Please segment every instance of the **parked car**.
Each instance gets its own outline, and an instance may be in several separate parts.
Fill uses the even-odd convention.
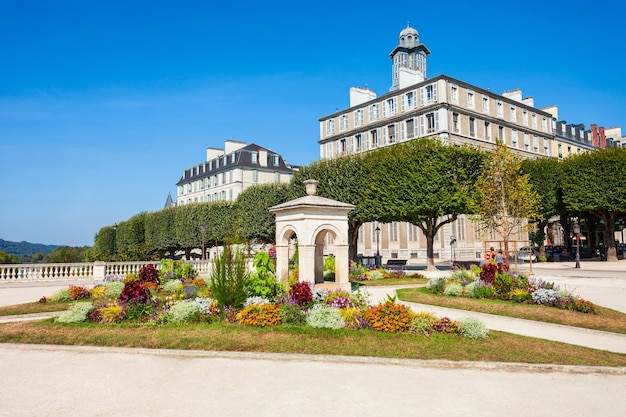
[[[560,255],[564,247],[565,246],[553,245],[547,245],[549,246],[545,246],[545,250],[546,260],[551,262],[554,261],[559,261],[560,259]]]
[[[538,258],[538,252],[536,248],[531,252],[530,247],[521,247],[518,252],[517,257],[518,261],[525,262],[530,262],[532,259],[532,262],[536,262]]]

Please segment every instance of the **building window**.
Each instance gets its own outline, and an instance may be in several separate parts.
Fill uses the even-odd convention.
[[[377,222],[373,222],[371,223],[372,227],[372,241],[373,243],[377,243],[377,234],[375,230],[380,227],[379,223]]]
[[[533,148],[534,152],[539,152],[539,144],[538,137],[535,135],[533,135]]]
[[[378,134],[377,130],[374,130],[370,131],[370,147],[371,149],[379,147],[378,146]]]
[[[327,144],[326,142],[326,150],[325,154],[326,158],[331,158],[333,154],[332,155],[333,144],[332,142],[328,142]]]
[[[451,85],[451,101],[454,103],[458,103],[458,87],[455,85]]]
[[[226,192],[225,190],[221,192],[221,198],[222,200],[226,200]]]
[[[338,150],[338,154],[343,154],[347,153],[347,138],[346,140],[345,138],[340,140]]]
[[[386,117],[397,113],[396,101],[395,97],[387,99],[384,103],[383,112],[383,116]]]
[[[369,114],[370,121],[374,121],[378,120],[379,116],[379,104],[377,103],[372,103],[374,104],[370,105],[370,116]]]
[[[272,157],[274,167],[275,166],[279,166],[279,157],[278,155],[273,155]]]
[[[258,181],[258,170],[252,170],[252,182],[257,183]]]
[[[465,216],[459,216],[457,219],[457,238],[460,242],[466,240],[466,220]]]
[[[426,124],[424,133],[426,134],[430,134],[435,132],[439,130],[438,121],[438,113],[430,113],[426,115],[425,116],[425,122]]]
[[[419,230],[418,226],[409,223],[408,226],[408,233],[409,241],[414,242],[418,242],[419,240]]]
[[[517,120],[516,113],[516,108],[513,106],[511,106],[510,109],[510,119],[511,121],[515,121]]]
[[[388,127],[387,125],[388,143],[396,143],[396,138],[395,125],[389,125]]]
[[[408,119],[410,120],[406,120],[406,137],[409,139],[414,137],[415,136],[415,132],[414,119]]]
[[[542,119],[542,131],[546,132],[547,130],[547,119],[548,118],[544,117]]]
[[[326,121],[326,135],[333,135],[335,131],[334,122],[335,121],[331,119]]]
[[[279,172],[275,172],[274,175],[274,182],[278,183],[279,181],[280,183],[280,174]]]
[[[530,150],[530,138],[528,134],[526,133],[524,133],[524,150]]]
[[[363,149],[362,136],[361,134],[357,134],[356,136],[355,134],[355,147],[356,147],[355,151],[357,152],[361,152]]]
[[[531,114],[531,124],[532,128],[537,128],[537,118],[535,113]]]
[[[254,152],[252,152],[251,155],[251,163],[256,164],[258,163],[258,153]]]
[[[503,103],[500,101],[499,100],[496,104],[497,113],[497,117],[503,117]]]
[[[412,91],[406,93],[403,98],[402,105],[402,110],[404,111],[409,110],[415,108],[415,93]]]
[[[389,241],[392,242],[397,242],[398,240],[398,223],[396,222],[391,222],[389,225]]]
[[[231,153],[231,163],[235,163],[236,156],[234,152],[232,155]]]
[[[341,116],[340,117],[340,131],[344,131],[348,129],[348,116],[349,115],[345,114]]]
[[[437,86],[436,84],[432,84],[421,88],[421,104],[423,105],[436,102],[437,100]]]
[[[474,93],[470,91],[469,90],[467,99],[468,101],[468,108],[473,109],[474,109],[475,105],[474,98]]]
[[[469,135],[475,138],[476,134],[475,118],[470,118],[469,121]]]
[[[499,139],[504,143],[506,143],[505,133],[504,128],[503,126],[499,126],[498,129],[498,139]]]
[[[452,116],[452,122],[453,132],[459,133],[459,114],[457,113],[453,113]]]
[[[489,121],[484,123],[485,131],[485,137],[487,140],[491,140],[491,129]]]
[[[482,109],[484,113],[489,113],[489,101],[488,97],[483,96],[482,101]]]
[[[518,131],[516,130],[512,130],[511,137],[511,141],[512,147],[517,148],[518,146]]]
[[[363,109],[357,109],[354,114],[354,120],[355,126],[361,126],[364,122],[364,113]]]
[[[526,110],[523,110],[522,113],[522,121],[523,125],[527,126],[528,124],[528,114]]]
[[[224,173],[226,172],[222,173],[222,184],[226,184],[226,173]]]
[[[563,144],[558,144],[558,158],[563,158],[562,145]]]

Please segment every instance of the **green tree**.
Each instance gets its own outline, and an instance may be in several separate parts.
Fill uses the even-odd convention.
[[[176,236],[175,227],[175,221],[177,206],[166,208],[156,212],[152,212],[147,214],[144,221],[145,227],[145,242],[150,248],[156,252],[156,256],[163,258],[167,252],[170,258],[174,257],[175,251],[181,248]]]
[[[116,228],[113,226],[103,226],[94,237],[94,245],[93,250],[89,252],[88,258],[89,260],[110,261],[114,259],[116,234]]]
[[[536,223],[537,226],[536,231],[533,235],[533,243],[540,245],[540,251],[545,257],[545,230],[551,217],[555,215],[561,216],[561,222],[566,224],[567,214],[562,199],[562,192],[560,187],[561,169],[561,162],[555,158],[541,158],[525,159],[521,161],[521,174],[529,174],[529,182],[533,189],[538,194],[537,217],[530,220]]]
[[[269,208],[287,201],[289,188],[288,184],[276,183],[252,185],[239,194],[236,202],[238,233],[249,242],[253,242],[270,243],[275,241],[275,215],[270,212]]]
[[[615,241],[615,222],[626,217],[626,148],[610,148],[572,156],[563,161],[563,174],[561,180],[561,184],[563,191],[563,201],[569,211],[581,213],[587,212],[599,219],[604,223],[606,234],[606,243],[608,248],[607,261],[617,261]]]
[[[370,217],[383,222],[402,221],[416,225],[423,233],[427,242],[427,268],[431,270],[436,269],[434,261],[434,237],[444,225],[455,221],[459,214],[470,213],[472,199],[475,195],[474,184],[479,174],[484,155],[476,150],[447,146],[436,140],[430,139],[419,139],[381,149],[368,153],[364,162],[366,183],[362,189],[364,210]]]
[[[146,241],[145,234],[145,223],[148,215],[145,211],[132,217],[128,220],[119,223],[116,232],[116,258],[119,260],[148,260],[153,259],[153,250],[151,245]]]
[[[497,139],[496,149],[490,153],[484,164],[483,174],[478,180],[476,185],[479,193],[478,203],[475,212],[480,216],[475,219],[479,230],[492,232],[503,238],[505,254],[509,251],[508,244],[512,235],[522,229],[528,229],[527,219],[535,219],[540,217],[540,197],[530,184],[530,175],[521,172],[521,158],[513,153],[508,147]]]
[[[51,253],[45,256],[43,262],[46,263],[77,263],[86,261],[85,253],[88,247],[81,247],[59,246],[54,249]]]
[[[363,188],[367,182],[364,171],[364,155],[350,155],[332,159],[321,160],[304,167],[294,173],[290,186],[290,199],[306,196],[304,181],[310,179],[318,180],[317,195],[350,204],[355,205],[355,209],[348,213],[349,233],[349,256],[351,260],[356,260],[358,232],[363,223],[375,220],[374,214],[368,211],[370,206],[366,204],[362,192]]]
[[[14,264],[18,263],[17,257],[16,256],[12,254],[8,254],[2,251],[0,251],[0,264]]]

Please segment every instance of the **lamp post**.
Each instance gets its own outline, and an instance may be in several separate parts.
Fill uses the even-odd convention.
[[[377,246],[376,256],[375,263],[377,268],[380,267],[381,263],[380,257],[380,253],[379,248],[380,250],[380,227],[377,225],[375,229],[376,240]]]
[[[206,259],[205,239],[205,237],[207,224],[206,223],[202,223],[201,225],[200,223],[200,231],[202,235],[202,254],[201,259],[204,260]]]
[[[451,250],[450,255],[450,259],[451,263],[454,263],[454,254],[453,250],[456,240],[455,236],[450,236],[450,246]]]
[[[576,249],[575,268],[580,268],[580,226],[576,220],[573,226],[573,231],[575,235],[576,239]]]

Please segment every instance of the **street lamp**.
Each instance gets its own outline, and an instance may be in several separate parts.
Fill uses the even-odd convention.
[[[580,268],[580,224],[579,226],[577,219],[573,225],[573,231],[576,237],[576,261],[575,268]]]
[[[380,227],[377,225],[375,229],[376,240],[377,246],[376,256],[375,263],[377,268],[380,267],[381,263],[382,263],[380,259],[380,250],[379,252],[380,246]]]
[[[451,263],[454,263],[454,257],[453,248],[456,241],[456,240],[455,236],[450,236],[450,246],[451,250],[450,255],[450,259]]]
[[[201,225],[200,223],[200,231],[202,235],[202,254],[201,259],[204,260],[206,259],[205,239],[205,237],[207,224],[206,223],[202,223]]]

